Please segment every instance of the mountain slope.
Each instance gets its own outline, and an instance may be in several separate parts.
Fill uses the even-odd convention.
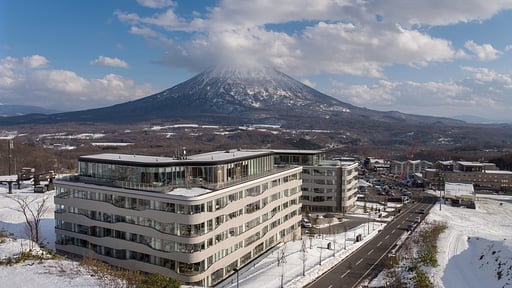
[[[24,105],[0,105],[0,117],[7,117],[19,115],[24,115],[36,113],[45,114],[49,114],[56,113],[59,111],[52,109],[48,109],[36,106]]]
[[[156,94],[133,101],[102,108],[48,115],[37,114],[0,119],[0,125],[71,122],[88,122],[131,123],[156,120],[175,121],[189,121],[218,124],[247,124],[254,123],[275,124],[293,127],[328,128],[339,125],[354,125],[359,126],[363,123],[378,125],[383,122],[404,123],[431,123],[438,122],[460,124],[464,122],[450,119],[410,115],[397,112],[381,112],[357,107],[337,100],[297,81],[287,75],[269,67],[260,67],[256,69],[213,67],[182,83]]]

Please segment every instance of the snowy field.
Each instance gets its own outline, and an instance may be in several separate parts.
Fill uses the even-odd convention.
[[[499,195],[478,195],[477,210],[444,206],[440,211],[436,205],[425,220],[446,222],[449,228],[440,236],[438,257],[440,265],[428,271],[436,287],[512,287],[512,197]],[[239,287],[282,287],[302,287],[320,275],[374,236],[383,224],[375,222],[369,226],[363,225],[344,233],[326,236],[306,237],[301,240],[286,243],[277,248],[240,270],[238,275]],[[100,287],[100,283],[75,262],[63,260],[50,260],[46,261],[30,261],[10,266],[0,266],[0,278],[5,287]],[[0,229],[4,228],[15,235],[18,240],[8,240],[0,245],[0,258],[4,259],[32,246],[27,239],[23,215],[16,210],[16,202],[8,198],[6,185],[0,185]],[[39,198],[49,197],[50,208],[43,218],[42,225],[42,237],[49,247],[53,249],[55,238],[53,228],[53,192],[42,194],[34,194],[31,186],[27,183],[20,190],[13,188],[14,195]],[[236,287],[236,274],[217,287]],[[363,242],[355,243],[354,239],[356,234],[364,234]],[[328,244],[335,249],[327,249]],[[362,213],[360,217],[368,217]]]
[[[443,205],[440,211],[437,205],[427,217],[427,221],[442,221],[448,223],[448,229],[440,236],[438,252],[439,267],[435,268],[430,272],[435,287],[464,287],[469,288],[492,287],[512,287],[512,197],[500,195],[484,195],[480,194],[476,203],[476,209],[457,208]]]

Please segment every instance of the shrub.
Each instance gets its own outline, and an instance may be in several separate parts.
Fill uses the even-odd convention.
[[[429,277],[423,270],[419,269],[418,268],[415,272],[413,277],[414,285],[415,288],[434,288],[434,286]]]

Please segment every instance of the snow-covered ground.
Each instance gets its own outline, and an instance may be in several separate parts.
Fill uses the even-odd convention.
[[[444,205],[439,209],[437,205],[427,217],[427,221],[440,221],[448,223],[448,229],[440,236],[438,250],[439,266],[430,271],[435,287],[464,287],[468,288],[489,287],[512,287],[512,197],[500,195],[483,195],[479,194],[475,209],[458,208]]]
[[[441,236],[438,243],[439,248],[438,259],[440,265],[428,271],[436,287],[512,287],[512,197],[499,195],[478,195],[477,209],[456,208],[443,205],[440,211],[436,205],[427,217],[425,221],[441,221],[447,224],[448,228]],[[239,287],[282,287],[302,287],[327,270],[374,236],[384,223],[376,223],[362,225],[347,232],[327,236],[305,237],[301,240],[285,243],[239,271],[238,277]],[[100,287],[100,283],[77,263],[66,260],[48,260],[44,261],[29,261],[10,266],[0,266],[0,280],[8,287]],[[14,233],[18,240],[8,240],[0,245],[0,259],[5,259],[31,247],[25,232],[23,215],[16,211],[16,202],[10,199],[5,185],[0,185],[0,227]],[[42,222],[42,236],[48,247],[53,248],[55,239],[53,228],[53,192],[42,194],[34,194],[31,186],[27,184],[19,190],[15,188],[13,192],[23,197],[49,197],[50,207]],[[237,277],[234,275],[218,287],[236,287]],[[354,239],[357,234],[364,234],[364,240],[355,244]],[[360,213],[361,217],[367,217],[367,214]],[[327,249],[328,244],[335,249]],[[368,226],[371,230],[368,236]]]

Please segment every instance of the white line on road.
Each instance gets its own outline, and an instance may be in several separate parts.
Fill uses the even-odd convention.
[[[356,261],[356,265],[360,264],[363,260],[363,258],[361,258],[357,263]]]
[[[366,254],[369,255],[375,250],[373,249]]]
[[[382,241],[378,243],[377,246],[378,248],[382,243]]]
[[[385,240],[388,239],[390,235],[387,235],[385,238]],[[392,233],[393,233],[397,230],[393,230]]]
[[[344,274],[342,274],[340,278],[342,278],[348,274],[351,270],[347,270]]]
[[[329,287],[328,285],[328,288],[332,288],[333,286],[334,285],[330,285]]]

